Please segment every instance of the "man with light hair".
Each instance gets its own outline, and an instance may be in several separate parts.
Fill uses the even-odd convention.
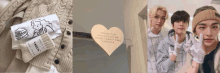
[[[156,63],[157,59],[156,58],[157,52],[157,48],[160,42],[160,40],[161,40],[167,35],[168,31],[168,29],[163,26],[165,22],[168,18],[168,13],[166,8],[162,6],[156,6],[151,9],[150,8],[149,17],[149,25],[150,23],[147,33],[147,63],[148,67],[147,70],[148,72],[146,73],[157,73]]]

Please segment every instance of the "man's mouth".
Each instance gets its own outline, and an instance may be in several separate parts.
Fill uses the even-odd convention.
[[[205,39],[204,40],[204,41],[209,43],[213,41],[213,39],[209,38]]]
[[[177,29],[184,30],[184,28],[183,28],[179,28]]]

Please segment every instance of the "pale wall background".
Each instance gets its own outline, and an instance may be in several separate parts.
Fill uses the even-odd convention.
[[[146,51],[143,50],[146,49],[146,45],[147,45],[146,41],[146,37],[143,36],[147,34],[144,32],[143,31],[147,30],[145,29],[140,27],[146,26],[143,24],[143,20],[138,14],[147,6],[148,0],[123,0],[124,2],[124,19],[125,31],[126,38],[130,39],[133,41],[126,40],[127,49],[131,52],[131,57],[130,55],[131,61],[131,73],[146,73],[146,56]],[[131,47],[129,47],[130,44],[134,45]],[[145,43],[142,42],[145,41]]]
[[[191,27],[192,23],[193,15],[196,9],[203,6],[208,5],[214,6],[217,10],[219,13],[220,9],[220,5],[218,4],[210,3],[213,1],[218,1],[216,0],[149,0],[149,6],[147,7],[151,8],[156,5],[160,5],[166,7],[168,10],[169,14],[169,18],[166,22],[165,27],[172,28],[171,25],[171,18],[170,18],[174,12],[176,12],[178,10],[184,10],[190,14],[190,22],[189,26],[190,25],[188,29],[188,31],[191,31],[192,27],[192,25]]]

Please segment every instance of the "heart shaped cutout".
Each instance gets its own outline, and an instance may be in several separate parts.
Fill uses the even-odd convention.
[[[110,56],[123,42],[124,40],[124,36],[122,31],[117,27],[111,27],[109,30],[104,26],[100,24],[96,24],[96,26],[95,24],[91,30],[91,33],[92,37],[99,46]]]

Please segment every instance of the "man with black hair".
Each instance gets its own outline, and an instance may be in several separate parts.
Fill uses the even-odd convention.
[[[158,47],[157,54],[157,64],[158,72],[161,73],[175,73],[185,64],[186,60],[186,56],[187,52],[186,53],[182,46],[186,43],[186,39],[188,39],[191,37],[189,36],[190,32],[188,31],[186,31],[188,27],[190,19],[190,15],[185,11],[184,10],[180,11],[177,11],[173,14],[171,18],[172,28],[168,33],[168,34],[160,43]]]

